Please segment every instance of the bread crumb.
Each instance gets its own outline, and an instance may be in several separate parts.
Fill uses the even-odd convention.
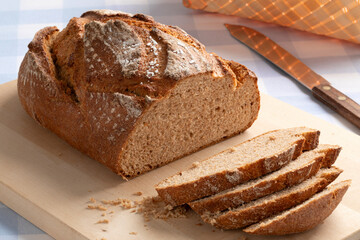
[[[128,234],[133,235],[137,235],[137,232],[131,232]]]
[[[269,136],[269,140],[273,141],[277,139],[273,136]]]
[[[102,219],[98,221],[97,224],[108,224],[109,222],[109,220],[107,219]]]
[[[142,194],[142,192],[138,191],[140,192],[136,192],[132,194],[136,196],[141,196]]]
[[[90,209],[95,209],[103,211],[106,211],[108,209],[102,205],[88,205],[87,208]]]
[[[122,208],[129,209],[134,207],[132,201],[128,199],[119,198],[115,200],[109,200],[111,201],[105,200],[100,201],[104,204],[111,205],[115,206],[120,205]]]
[[[144,218],[145,222],[149,222],[151,218],[158,219],[181,218],[186,217],[185,212],[186,214],[187,210],[185,206],[172,207],[171,205],[167,205],[158,195],[154,197],[145,197],[139,201],[132,201],[128,199],[124,199],[120,198],[113,200],[101,200],[101,204],[102,203],[106,205],[111,205],[115,206],[119,205],[125,209],[131,209],[130,213],[135,213],[142,214]],[[102,205],[92,205],[88,205],[88,209],[96,209],[105,211],[108,209]],[[101,216],[105,217],[106,213],[103,213]],[[110,211],[109,214],[114,213],[114,211]]]
[[[229,150],[231,153],[236,151],[236,148],[235,147],[231,147]]]
[[[157,197],[147,197],[138,202],[136,208],[136,213],[142,213],[145,219],[146,220],[150,218],[151,217],[155,219],[164,219],[175,218],[186,217],[185,212],[186,214],[186,208],[183,206],[173,207],[169,205],[165,204],[159,196],[155,196]]]
[[[107,232],[107,230],[106,229],[102,229],[103,232]]]
[[[96,203],[96,201],[92,196],[89,200],[90,203]]]

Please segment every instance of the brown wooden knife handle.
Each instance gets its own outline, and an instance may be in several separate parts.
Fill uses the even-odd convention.
[[[315,97],[337,112],[349,121],[360,129],[360,105],[358,104],[350,98],[345,95],[332,86],[328,84],[322,84],[317,86],[313,87],[312,92]]]

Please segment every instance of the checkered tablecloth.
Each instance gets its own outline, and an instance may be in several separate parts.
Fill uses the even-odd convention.
[[[66,26],[69,19],[75,16],[80,16],[82,12],[92,9],[111,9],[134,13],[143,13],[151,15],[158,21],[166,24],[179,26],[199,40],[205,45],[208,51],[212,51],[225,58],[234,60],[247,66],[257,74],[261,91],[312,114],[356,133],[360,135],[360,131],[312,97],[308,90],[290,78],[284,73],[230,36],[223,24],[225,23],[242,24],[256,29],[267,35],[324,77],[340,90],[356,101],[360,103],[360,46],[350,43],[277,26],[233,17],[196,11],[183,7],[181,0],[88,0],[64,0],[60,1],[46,0],[0,0],[0,84],[16,79],[18,70],[29,43],[37,30],[46,26],[56,25],[61,29]],[[0,203],[0,240],[25,239],[53,239],[4,205]]]

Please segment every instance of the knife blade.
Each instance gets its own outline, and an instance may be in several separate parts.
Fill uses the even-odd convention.
[[[318,74],[313,71],[309,67],[265,35],[253,29],[239,25],[225,24],[231,35],[264,57],[307,88],[309,89],[316,98],[334,110],[357,127],[360,128],[360,105],[344,94],[332,86],[328,81]]]

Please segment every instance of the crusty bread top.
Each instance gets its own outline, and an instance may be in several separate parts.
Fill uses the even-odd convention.
[[[167,95],[179,80],[201,74],[209,74],[216,79],[227,75],[233,79],[232,88],[241,87],[243,79],[237,78],[230,66],[230,62],[223,59],[212,53],[207,53],[204,46],[180,28],[166,25],[155,22],[152,17],[141,14],[132,15],[118,11],[104,10],[93,10],[85,13],[79,18],[73,17],[61,32],[55,27],[47,27],[38,31],[29,46],[29,50],[19,72],[19,84],[24,85],[31,80],[31,84],[36,85],[35,76],[41,77],[45,87],[50,93],[40,94],[76,104],[83,103],[94,105],[102,101],[112,101],[119,102],[125,109],[128,115],[127,120],[136,120],[149,105]],[[32,103],[28,103],[28,112],[33,116]],[[123,131],[128,131],[126,126]],[[250,70],[248,74],[254,74]],[[32,93],[36,90],[28,90]]]
[[[66,28],[60,32],[53,45],[53,58],[58,70],[58,78],[65,82],[67,87],[76,97],[80,102],[84,91],[95,92],[114,92],[148,99],[162,97],[175,85],[176,81],[199,74],[210,73],[215,77],[221,77],[226,73],[234,76],[234,87],[238,83],[232,71],[224,60],[213,54],[207,53],[204,46],[180,28],[161,24],[154,21],[152,17],[141,14],[133,15],[117,11],[103,10],[94,10],[85,13],[79,18],[72,18]]]

